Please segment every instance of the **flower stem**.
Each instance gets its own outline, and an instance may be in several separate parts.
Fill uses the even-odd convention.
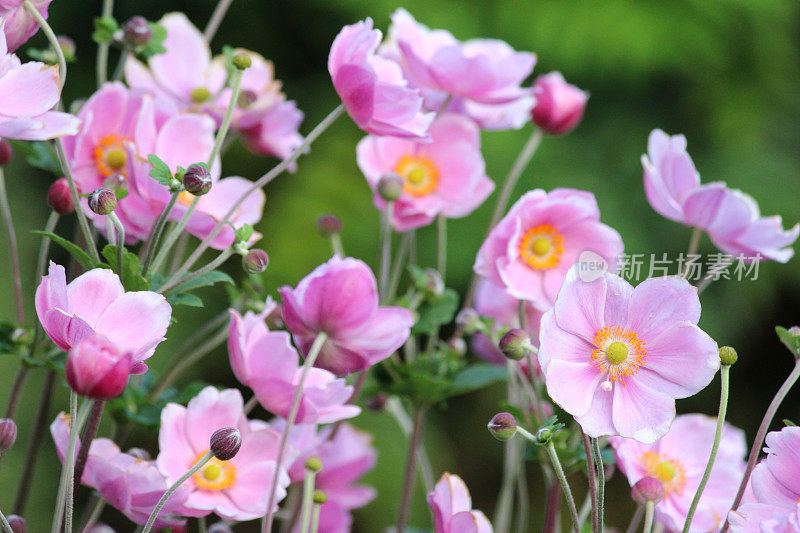
[[[550,441],[545,448],[548,456],[560,483],[567,503],[576,533],[579,532],[579,523],[577,510],[575,502],[569,485],[559,460],[552,441]]]
[[[234,252],[233,248],[229,247],[223,251],[213,260],[206,265],[180,279],[173,279],[167,282],[155,292],[162,294],[167,292],[179,285],[193,280],[205,274],[214,270],[223,264]]]
[[[386,406],[386,410],[395,420],[406,438],[409,439],[413,431],[413,423],[410,417],[397,397],[392,397],[387,400]],[[420,443],[417,453],[417,462],[426,492],[432,491],[435,484],[433,473],[429,458],[423,443]]]
[[[24,0],[23,5],[32,17],[36,20],[46,37],[57,58],[59,73],[59,91],[63,90],[66,79],[67,70],[66,65],[66,61],[63,52],[56,36],[51,27],[38,11],[30,0]]]
[[[304,383],[310,369],[314,364],[328,336],[325,332],[319,332],[316,337],[306,357],[301,374],[294,393],[290,410],[286,419],[286,425],[282,434],[274,471],[267,501],[266,513],[266,517],[263,523],[262,533],[270,533],[274,517],[273,508],[282,464],[288,442],[288,437],[291,429],[294,424],[300,405]]]
[[[711,473],[718,450],[726,414],[729,391],[729,381],[730,365],[723,364],[720,369],[721,383],[721,390],[719,410],[715,435],[710,455],[702,478],[691,503],[683,529],[683,533],[688,533],[696,510],[703,492]]]
[[[770,404],[763,418],[749,455],[747,466],[736,497],[730,511],[736,511],[744,495],[750,476],[755,465],[764,440],[774,417],[783,400],[800,376],[800,358],[795,361],[795,367],[780,388]],[[720,532],[725,533],[729,525],[727,518]]]
[[[162,496],[151,513],[145,526],[142,533],[149,533],[161,510],[174,492],[187,480],[198,471],[213,457],[213,453],[209,450],[185,473],[171,486],[167,490]]]
[[[75,486],[80,485],[82,476],[88,457],[91,445],[97,433],[105,402],[102,400],[94,400],[91,404],[91,409],[87,423],[81,438],[73,478]]]
[[[605,476],[602,458],[599,445],[599,439],[596,438],[591,439],[592,445],[592,452],[593,460],[596,466],[596,471],[598,480],[597,484],[598,498],[598,532],[602,532],[604,529],[604,503],[605,481]]]
[[[17,243],[12,216],[6,190],[3,167],[0,165],[0,209],[5,227],[8,244],[8,250],[13,276],[14,291],[16,304],[17,320],[19,326],[25,323],[25,317],[20,267]]]
[[[107,215],[107,217],[112,223],[116,231],[117,261],[117,272],[121,280],[123,277],[123,267],[125,244],[125,229],[118,217],[112,212]]]
[[[86,242],[86,246],[90,254],[95,261],[100,262],[100,257],[96,248],[94,238],[88,224],[86,216],[83,210],[69,163],[67,159],[62,139],[58,137],[55,141],[56,152],[62,169],[67,179],[69,186],[72,201],[75,206],[75,212],[77,216],[80,228]]]
[[[688,249],[687,254],[687,261],[682,272],[680,273],[680,277],[686,279],[689,273],[690,269],[688,260],[690,256],[696,255],[697,251],[699,247],[699,243],[703,232],[701,228],[695,227],[692,232]]]
[[[437,270],[439,273],[443,282],[445,281],[446,277],[447,244],[447,219],[443,216],[440,215],[437,219]]]
[[[143,264],[142,275],[146,276],[156,253],[165,226],[169,216],[171,213],[180,194],[180,191],[176,191],[171,194],[170,199],[160,214],[152,228],[145,245],[146,253]]]
[[[204,39],[208,44],[212,41],[225,15],[233,0],[220,0],[217,5],[204,31]]]
[[[16,411],[26,378],[30,369],[26,364],[21,364],[15,376],[8,402],[5,415],[5,418],[12,418],[13,420]]]
[[[643,533],[651,533],[653,527],[654,515],[654,510],[655,502],[651,501],[647,501],[645,504],[645,517],[644,522]]]
[[[107,81],[108,59],[108,55],[110,43],[99,43],[96,65],[96,75],[98,88],[102,86]],[[103,0],[102,17],[110,17],[113,12],[114,0]]]
[[[319,525],[321,504],[315,503],[314,504],[310,529],[310,533],[318,533]]]
[[[89,403],[84,401],[79,414],[77,407],[78,397],[75,391],[70,391],[70,420],[69,425],[70,429],[68,446],[63,465],[51,533],[58,533],[61,528],[62,519],[65,519],[65,532],[72,533],[72,526],[73,493],[74,489],[73,480],[76,444],[80,430],[88,414]]]
[[[400,244],[399,249],[395,255],[394,263],[392,267],[388,289],[385,298],[385,303],[391,303],[394,299],[398,284],[408,257],[413,239],[413,232],[410,231],[403,234]]]
[[[3,531],[7,532],[8,533],[14,533],[14,532],[9,523],[5,515],[0,510],[0,523],[3,527]]]
[[[426,412],[424,407],[419,407],[415,415],[413,430],[410,438],[406,461],[400,504],[395,531],[398,533],[404,533],[410,509],[414,485],[416,469],[416,462],[417,452],[421,443],[425,417]]]
[[[593,533],[598,533],[598,508],[597,485],[596,474],[590,440],[588,436],[582,432],[582,438],[586,457],[588,482],[589,486],[589,492],[591,499],[591,509],[592,529]]]
[[[635,533],[638,527],[641,522],[645,509],[642,505],[638,505],[636,511],[635,511],[627,528],[626,529],[625,533]]]
[[[316,471],[307,468],[305,472],[305,477],[303,487],[302,509],[301,518],[300,533],[306,533],[310,525],[312,512],[312,508],[314,505],[313,496],[315,485]]]
[[[394,206],[394,202],[388,201],[385,208],[381,214],[381,255],[379,292],[382,302],[386,304],[386,298],[390,273],[391,263],[392,237],[392,231],[390,221],[391,216]]]
[[[130,49],[126,46],[122,51],[116,67],[112,77],[112,81],[119,81],[122,77],[124,73],[124,68],[127,61],[130,55]]]

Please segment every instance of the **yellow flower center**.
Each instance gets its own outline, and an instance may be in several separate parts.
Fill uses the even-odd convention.
[[[177,203],[188,207],[194,200],[195,196],[187,191],[183,191],[178,194]]]
[[[211,93],[207,88],[203,87],[197,87],[191,91],[190,96],[191,100],[196,103],[202,103],[206,101],[211,97]]]
[[[423,196],[428,194],[435,190],[437,186],[439,178],[439,169],[431,159],[423,155],[407,154],[402,157],[395,166],[394,171],[404,179],[404,192],[413,196]]]
[[[126,168],[128,160],[128,154],[124,144],[125,139],[115,135],[110,135],[103,138],[97,145],[94,150],[94,157],[98,172],[107,177],[113,174],[121,174],[127,177],[127,172]]]
[[[646,471],[646,475],[658,479],[662,483],[665,494],[665,498],[673,494],[681,494],[685,488],[686,482],[686,471],[680,461],[668,458],[661,454],[651,451],[643,453],[640,458],[640,462]]]
[[[563,251],[563,236],[553,227],[548,224],[543,224],[529,229],[522,238],[520,242],[519,249],[521,258],[534,270],[543,270],[553,268],[559,264]]]
[[[610,387],[610,382],[619,381],[624,386],[624,379],[637,373],[646,361],[645,343],[639,338],[635,332],[626,330],[618,326],[609,326],[596,331],[593,341],[595,346],[590,355],[591,360],[601,372],[607,373],[607,383]]]
[[[198,472],[193,475],[193,479],[198,488],[213,491],[219,491],[230,487],[234,484],[236,477],[236,468],[227,461],[221,461],[213,456]],[[198,460],[206,454],[204,453],[198,456]]]

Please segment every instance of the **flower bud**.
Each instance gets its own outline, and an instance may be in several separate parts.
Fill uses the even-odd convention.
[[[418,289],[432,296],[437,297],[443,294],[445,289],[445,285],[439,272],[432,268],[428,268],[424,270],[424,275],[417,279],[415,284]]]
[[[376,412],[382,412],[388,399],[386,393],[378,393],[370,397],[365,400],[365,406],[370,410]]]
[[[342,225],[341,221],[337,216],[330,214],[326,214],[318,217],[316,223],[316,227],[319,234],[326,238],[330,238],[334,235],[341,233],[342,229]]]
[[[664,489],[662,483],[657,479],[653,477],[643,477],[633,485],[631,492],[631,496],[633,500],[642,505],[643,505],[649,501],[656,503],[663,499],[664,495]]]
[[[212,185],[212,181],[210,171],[203,166],[196,164],[192,164],[186,171],[183,177],[183,185],[186,191],[196,196],[200,196],[204,195],[210,191]]]
[[[4,166],[10,162],[12,158],[13,154],[13,150],[10,143],[4,139],[0,139],[0,166]]]
[[[738,359],[738,355],[735,349],[731,347],[727,346],[719,347],[719,356],[721,364],[729,366],[733,365]]]
[[[514,416],[507,412],[503,412],[495,415],[487,425],[488,429],[493,436],[499,440],[506,441],[512,438],[516,434],[517,428],[517,422]]]
[[[447,347],[450,354],[456,357],[462,357],[466,355],[467,351],[467,345],[465,340],[460,336],[454,336],[449,339],[447,343]]]
[[[57,41],[61,49],[65,59],[65,61],[70,62],[75,59],[76,49],[76,45],[73,39],[67,36],[62,35],[57,36]],[[57,63],[57,58],[54,58],[56,61]]]
[[[88,203],[91,210],[98,215],[107,215],[113,212],[116,207],[117,199],[114,192],[107,188],[101,187],[91,193],[88,199]]]
[[[250,67],[252,63],[251,57],[246,53],[237,53],[232,59],[233,66],[240,70],[244,70]]]
[[[549,443],[552,439],[553,431],[550,427],[543,427],[538,429],[535,435],[535,439],[538,445],[545,445]]]
[[[123,26],[124,35],[123,40],[124,44],[129,47],[134,48],[145,45],[149,42],[153,34],[152,30],[147,20],[141,16],[134,16],[126,21]]]
[[[25,520],[20,516],[12,514],[7,517],[8,524],[11,526],[12,533],[26,533],[28,528]]]
[[[47,202],[54,211],[61,215],[65,215],[71,213],[75,210],[75,206],[73,202],[67,178],[61,177],[50,185],[47,196]]]
[[[532,111],[533,122],[545,132],[552,135],[560,135],[570,132],[578,124],[582,117],[589,95],[575,86],[567,83],[560,72],[553,72],[540,76],[533,83],[533,94],[536,99],[536,103]]]
[[[323,504],[327,502],[327,497],[326,493],[321,490],[315,490],[313,494],[313,502],[316,504]]]
[[[99,523],[87,529],[84,533],[117,533],[111,527],[105,524]]]
[[[107,400],[120,396],[125,389],[131,372],[132,364],[132,357],[130,353],[122,354],[115,345],[103,335],[93,334],[72,347],[69,353],[65,367],[66,379],[72,390],[84,397],[100,400]]]
[[[258,100],[258,96],[256,92],[248,89],[242,89],[237,99],[237,106],[241,109],[247,109],[254,103]]]
[[[323,464],[321,460],[315,456],[307,458],[304,464],[306,469],[310,470],[314,472],[318,472],[323,469]]]
[[[122,174],[113,174],[104,179],[103,186],[115,193],[117,200],[120,200],[124,198],[128,195],[128,181]]]
[[[0,456],[13,446],[17,438],[17,426],[13,420],[9,418],[0,418]]]
[[[233,533],[233,531],[230,526],[229,526],[223,522],[218,522],[211,525],[207,528],[207,533]]]
[[[233,427],[226,427],[218,430],[213,433],[210,439],[210,450],[217,459],[225,461],[232,459],[238,452],[241,446],[241,436],[239,430]]]
[[[126,453],[136,458],[144,461],[148,461],[152,459],[151,455],[148,451],[141,448],[130,448]]]
[[[266,252],[260,249],[250,249],[242,260],[243,269],[250,274],[258,274],[266,270],[269,263],[269,258]]]
[[[529,335],[523,330],[515,328],[509,331],[501,337],[498,345],[501,352],[508,358],[512,360],[521,360],[531,353],[530,349],[531,345]]]
[[[480,317],[474,309],[466,308],[459,312],[456,318],[456,323],[465,334],[469,335],[479,331],[482,329],[482,322]]]
[[[377,192],[381,198],[387,201],[394,201],[400,198],[403,192],[404,186],[404,181],[402,177],[396,173],[390,172],[382,176],[377,183]]]

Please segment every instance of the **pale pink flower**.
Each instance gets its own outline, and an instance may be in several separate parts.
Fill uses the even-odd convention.
[[[410,87],[399,65],[388,59],[375,55],[383,33],[373,29],[372,19],[368,18],[363,21],[344,27],[337,36],[332,44],[328,60],[328,68],[335,89],[351,117],[360,128],[371,134],[423,139],[427,137],[427,131],[434,117],[434,113],[426,113],[422,108],[423,100],[418,90]]]
[[[280,435],[260,421],[248,421],[243,411],[243,400],[238,390],[232,389],[221,391],[209,386],[204,389],[184,407],[173,403],[168,404],[162,412],[159,439],[160,452],[155,463],[170,484],[179,478],[209,450],[209,439],[215,431],[224,427],[234,427],[239,430],[242,440],[241,448],[235,457],[225,462],[214,457],[185,484],[190,488],[190,493],[180,512],[188,516],[205,516],[213,512],[225,519],[238,521],[251,520],[265,515],[269,491],[276,464]],[[290,480],[282,466],[276,489],[276,505],[285,495]]]
[[[67,285],[64,267],[51,262],[48,275],[43,277],[35,296],[36,311],[45,332],[60,349],[68,351],[82,340],[96,333],[104,335],[121,353],[131,353],[133,364],[133,373],[144,373],[148,367],[143,361],[152,356],[157,345],[163,340],[171,318],[171,308],[162,295],[148,291],[125,292],[118,276],[110,270],[97,268],[83,274]]]
[[[535,124],[548,134],[559,135],[567,133],[576,127],[582,117],[589,96],[588,92],[582,90],[575,86],[568,83],[560,72],[552,72],[536,78],[533,87],[533,93],[536,99],[536,103],[532,111],[532,118]]]
[[[666,435],[651,444],[644,444],[628,438],[612,437],[608,439],[614,450],[620,470],[626,475],[631,486],[644,477],[653,477],[662,482],[665,497],[655,505],[656,519],[669,531],[680,531],[685,521],[688,509],[705,470],[716,430],[716,419],[700,414],[689,414],[676,417]],[[711,531],[719,528],[736,495],[739,482],[744,472],[747,449],[744,432],[726,423],[723,430],[717,457],[709,479],[692,522],[691,531]]]
[[[28,62],[23,64],[18,57],[9,51],[15,48],[12,44],[13,35],[8,35],[8,31],[16,31],[12,25],[13,21],[4,19],[4,8],[11,10],[11,14],[18,25],[26,23],[27,12],[14,0],[0,0],[0,138],[36,141],[42,141],[77,133],[81,121],[72,115],[52,110],[60,98],[59,78],[57,68],[48,66],[40,62]],[[40,2],[38,6],[46,12],[48,2]],[[34,22],[34,32],[38,25]]]
[[[395,173],[402,177],[404,182],[402,195],[392,204],[391,223],[397,231],[405,231],[429,224],[438,216],[450,218],[460,218],[469,215],[491,194],[494,184],[485,173],[485,163],[480,150],[480,132],[475,123],[468,119],[454,114],[445,114],[435,120],[429,130],[432,142],[419,142],[393,137],[367,136],[359,142],[357,149],[358,164],[373,191],[375,205],[382,210],[386,209],[386,201],[377,193],[378,181],[387,173]]]
[[[130,353],[123,353],[103,335],[91,334],[71,348],[65,366],[66,379],[71,389],[81,396],[99,400],[108,400],[121,395],[126,388],[132,367],[132,358]]]
[[[427,495],[427,499],[434,516],[434,533],[492,533],[493,529],[491,523],[481,511],[472,510],[471,498],[467,486],[460,477],[445,473],[436,485],[433,491]]]
[[[696,325],[700,317],[701,308],[696,289],[679,277],[651,278],[634,287],[618,276],[608,273],[593,281],[582,281],[574,267],[568,274],[554,307],[542,317],[538,358],[545,375],[547,391],[551,398],[578,421],[586,434],[593,437],[617,435],[651,443],[666,433],[675,416],[675,399],[691,396],[709,384],[720,365],[717,344]]]
[[[750,503],[743,505],[738,509],[729,513],[730,532],[735,533],[800,533],[800,503],[798,501],[790,511],[773,505],[757,503]]]
[[[589,192],[571,189],[556,189],[548,193],[539,188],[525,194],[512,206],[508,213],[491,231],[479,250],[474,267],[476,273],[505,288],[512,297],[529,301],[542,311],[551,308],[567,272],[583,252],[592,252],[604,260],[610,272],[616,272],[618,259],[624,248],[621,237],[615,230],[599,221],[600,214],[594,195]]]
[[[268,316],[279,310],[278,306],[269,296],[261,312],[247,311],[243,316],[233,308],[229,310],[230,316],[228,342],[228,350],[232,369],[236,378],[241,382],[245,382],[247,375],[246,359],[255,344],[269,331],[265,321]]]
[[[5,33],[5,38],[7,42],[8,50],[13,52],[23,44],[39,30],[39,25],[35,18],[27,11],[23,5],[25,0],[0,0],[0,19],[4,19],[6,23],[4,28],[0,28],[0,33]],[[52,0],[31,0],[31,2],[36,9],[45,20],[48,18],[48,9]]]
[[[408,309],[395,306],[379,306],[376,278],[368,266],[359,260],[334,256],[300,281],[295,289],[285,286],[280,289],[283,306],[283,318],[301,352],[307,354],[318,334],[323,332],[328,336],[314,365],[342,376],[364,369],[387,358],[407,340],[414,321]]]

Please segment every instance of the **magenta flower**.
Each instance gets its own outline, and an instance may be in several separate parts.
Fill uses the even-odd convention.
[[[533,93],[536,99],[536,103],[532,111],[532,116],[534,123],[547,133],[554,135],[559,135],[567,133],[576,127],[582,118],[589,94],[575,86],[567,83],[560,71],[551,73],[537,77],[533,86]]]
[[[651,278],[634,287],[618,276],[608,273],[593,281],[581,281],[574,267],[568,274],[554,307],[541,320],[539,362],[544,372],[548,394],[561,407],[576,418],[586,434],[593,437],[617,435],[651,443],[666,433],[675,415],[675,399],[691,396],[709,384],[720,365],[717,344],[697,326],[701,309],[696,289],[679,277]]]
[[[89,398],[103,400],[111,399],[121,395],[126,388],[132,367],[132,358],[130,353],[121,353],[114,344],[102,335],[91,334],[79,342],[70,350],[65,367],[66,378],[70,388],[80,395]]]
[[[171,318],[171,308],[162,295],[149,291],[125,292],[118,276],[110,270],[98,268],[85,273],[67,284],[63,267],[51,262],[48,275],[43,277],[35,296],[37,314],[45,332],[60,349],[68,352],[81,341],[95,333],[105,336],[120,353],[131,353],[133,365],[132,373],[144,373],[148,367],[143,361],[152,356],[157,345],[163,340]]]
[[[599,221],[600,215],[594,195],[589,192],[571,189],[556,189],[548,193],[539,188],[525,194],[512,206],[508,213],[491,231],[479,251],[474,267],[476,273],[487,278],[496,285],[504,286],[509,294],[518,299],[530,301],[537,309],[546,310],[552,307],[567,272],[583,252],[592,252],[604,260],[611,272],[616,272],[619,255],[623,252],[622,239],[616,231]]]
[[[669,531],[680,531],[684,523],[689,507],[705,470],[716,429],[716,419],[700,414],[676,416],[668,433],[651,444],[643,444],[632,439],[613,437],[609,439],[616,455],[618,468],[626,475],[631,486],[644,477],[653,477],[662,482],[665,497],[655,505],[656,519]],[[717,530],[734,500],[740,480],[744,472],[747,450],[744,431],[725,423],[715,464],[692,523],[692,531],[713,531]]]
[[[434,533],[492,533],[493,529],[491,523],[481,511],[472,510],[471,498],[467,486],[458,476],[445,473],[436,485],[433,491],[427,495],[427,499],[434,516]]]
[[[407,340],[413,321],[411,313],[408,309],[395,306],[379,306],[376,279],[367,265],[359,260],[335,256],[326,263],[319,266],[299,283],[295,289],[285,286],[279,290],[282,296],[284,320],[301,352],[307,354],[318,333],[324,333],[328,336],[314,365],[341,376],[364,369],[387,358]]]
[[[213,512],[225,519],[238,521],[251,520],[265,515],[268,495],[276,464],[280,435],[260,421],[248,421],[243,411],[243,400],[238,390],[232,389],[221,391],[209,386],[204,389],[184,407],[173,403],[167,405],[162,412],[159,439],[160,453],[156,460],[158,468],[170,484],[179,478],[209,450],[209,439],[216,430],[225,427],[236,427],[241,434],[242,444],[236,456],[225,462],[214,457],[186,483],[191,490],[180,512],[187,516],[205,516]],[[289,478],[282,466],[276,491],[276,503],[286,495]]]
[[[17,56],[9,52],[9,47],[12,51],[14,39],[23,39],[18,44],[27,39],[28,35],[23,38],[21,34],[13,35],[20,30],[21,25],[26,27],[28,14],[17,0],[0,0],[0,138],[39,141],[47,140],[77,133],[81,121],[72,115],[52,110],[60,98],[59,78],[57,69],[38,62],[22,63]],[[49,2],[33,2],[46,12]],[[4,9],[11,10],[12,20],[4,20]],[[33,33],[39,27],[34,21]]]
[[[374,204],[381,210],[386,210],[386,202],[377,192],[378,183],[383,175],[392,172],[401,176],[404,180],[403,193],[393,204],[391,220],[396,231],[405,231],[429,224],[439,215],[449,218],[458,218],[466,216],[476,209],[492,192],[494,184],[485,173],[485,164],[480,149],[480,131],[472,121],[458,115],[446,114],[434,121],[429,130],[433,142],[425,143],[391,137],[367,136],[359,142],[357,149],[358,164],[374,193]]]
[[[375,54],[383,33],[373,29],[372,19],[368,18],[363,21],[344,27],[336,37],[331,47],[328,62],[328,68],[335,89],[351,117],[359,127],[371,134],[424,139],[435,114],[423,112],[420,92],[410,87],[398,64]]]
[[[39,25],[35,18],[23,6],[24,0],[0,0],[0,19],[4,19],[6,23],[4,28],[0,29],[0,33],[5,33],[5,38],[9,51],[13,52],[23,44],[38,31]],[[31,0],[32,4],[45,20],[48,18],[48,8],[52,0]]]

